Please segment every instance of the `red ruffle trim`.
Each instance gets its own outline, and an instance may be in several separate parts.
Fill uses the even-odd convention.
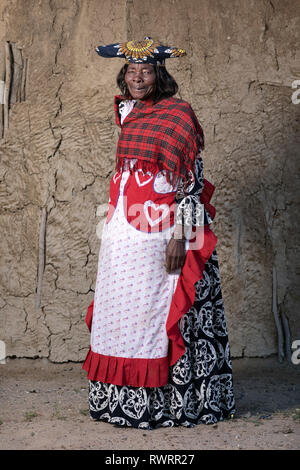
[[[92,322],[93,313],[94,303],[94,299],[89,306],[87,312],[86,316],[85,321],[90,332],[91,332]]]
[[[100,381],[106,383],[111,383],[117,385],[126,385],[136,387],[144,386],[145,387],[160,387],[166,385],[168,381],[169,367],[168,357],[153,359],[148,359],[128,358],[108,356],[103,355],[93,352],[90,348],[82,368],[88,372],[87,378],[93,381]]]
[[[143,386],[148,387],[160,387],[164,385],[168,382],[169,366],[168,357],[153,359],[144,359],[116,357],[103,355],[93,352],[90,347],[84,363],[82,367],[88,373],[87,377],[91,380],[118,385],[125,385],[137,387]],[[94,299],[88,308],[85,320],[89,330],[91,332],[94,303]]]
[[[203,190],[200,196],[200,200],[203,205],[208,212],[212,219],[214,219],[216,212],[216,210],[214,206],[213,206],[209,203],[215,189],[215,186],[211,183],[208,180],[204,179],[204,185]]]
[[[167,334],[169,338],[169,364],[172,365],[185,353],[185,345],[179,327],[178,322],[185,313],[187,313],[194,303],[195,297],[195,283],[203,278],[203,273],[206,263],[212,255],[218,240],[216,236],[208,226],[204,226],[204,241],[201,250],[188,250],[185,262],[178,280],[175,292],[172,299],[170,310],[166,325]]]

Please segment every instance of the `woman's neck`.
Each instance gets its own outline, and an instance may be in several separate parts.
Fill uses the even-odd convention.
[[[149,105],[149,106],[153,104],[154,100],[153,97],[148,97],[148,98],[141,100],[136,100],[139,102],[145,105]]]

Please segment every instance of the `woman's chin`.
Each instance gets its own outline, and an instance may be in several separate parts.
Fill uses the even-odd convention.
[[[142,100],[148,99],[146,98],[148,97],[147,94],[143,93],[135,93],[133,96],[132,94],[133,98],[134,99],[143,101]]]
[[[152,95],[152,93],[150,93],[144,90],[136,91],[138,90],[131,91],[130,89],[130,95],[131,95],[133,99],[142,101],[145,100],[149,99]]]

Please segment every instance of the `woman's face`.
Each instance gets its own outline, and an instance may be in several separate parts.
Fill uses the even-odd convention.
[[[133,99],[140,100],[144,100],[153,96],[155,91],[156,76],[155,71],[153,65],[149,64],[136,63],[130,63],[125,74],[125,81],[128,88],[129,92]]]

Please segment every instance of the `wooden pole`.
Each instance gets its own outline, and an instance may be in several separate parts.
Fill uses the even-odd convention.
[[[0,138],[2,138],[4,134],[4,100],[5,80],[5,47],[3,42],[0,42]]]
[[[22,78],[21,85],[21,94],[20,99],[21,101],[25,101],[25,91],[27,75],[27,71],[28,59],[26,58],[24,59],[23,60]]]
[[[285,352],[288,362],[291,362],[291,354],[292,356],[291,350],[292,352],[291,345],[291,336],[288,318],[283,311],[281,314],[283,329],[285,341]]]
[[[11,55],[10,46],[9,42],[6,42],[5,45],[5,93],[4,114],[4,134],[7,129],[8,129],[9,125],[9,99],[10,95],[11,79]]]
[[[282,328],[281,321],[278,311],[277,300],[277,274],[275,266],[273,266],[273,313],[278,336],[278,359],[280,363],[282,363],[284,359],[285,355],[284,350],[284,337]]]
[[[43,207],[42,210],[40,228],[39,236],[38,257],[38,267],[37,284],[36,307],[37,310],[40,307],[41,299],[42,286],[43,276],[45,265],[45,255],[46,233],[46,224],[47,214],[46,207]]]

